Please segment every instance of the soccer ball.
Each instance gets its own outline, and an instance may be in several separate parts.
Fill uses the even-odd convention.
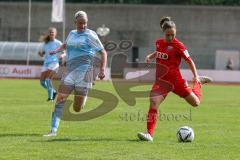
[[[179,142],[192,142],[194,139],[194,133],[193,129],[187,126],[182,126],[184,127],[180,127],[177,132],[177,138]]]

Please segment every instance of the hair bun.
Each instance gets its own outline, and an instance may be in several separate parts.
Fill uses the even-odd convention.
[[[160,21],[160,26],[163,30],[163,24],[167,21],[171,21],[171,17],[167,16],[165,17],[163,17]]]

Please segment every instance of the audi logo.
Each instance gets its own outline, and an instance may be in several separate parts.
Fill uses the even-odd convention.
[[[10,69],[6,67],[0,67],[0,75],[5,75],[9,73],[10,71]]]

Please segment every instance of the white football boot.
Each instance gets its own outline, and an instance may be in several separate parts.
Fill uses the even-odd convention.
[[[137,134],[138,138],[143,141],[148,141],[153,142],[153,137],[148,133],[143,133],[141,132]]]
[[[53,137],[57,136],[57,133],[52,131],[51,131],[47,134],[43,135],[43,137]]]
[[[210,77],[204,76],[199,76],[199,81],[200,79],[201,84],[204,84],[212,82],[214,80]]]

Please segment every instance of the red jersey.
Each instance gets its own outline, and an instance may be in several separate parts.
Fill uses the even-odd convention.
[[[165,42],[165,40],[164,39],[160,39],[156,41],[156,52],[157,50],[156,57],[156,64],[157,62],[156,69],[156,78],[160,78],[162,73],[162,65],[166,66],[167,68],[167,74],[165,79],[174,78],[178,78],[176,77],[171,77],[174,76],[180,76],[179,66],[181,62],[181,58],[184,58],[185,60],[189,60],[190,57],[186,48],[183,43],[178,40],[179,39],[173,38],[175,39],[171,42]],[[162,64],[160,65],[157,64]]]

